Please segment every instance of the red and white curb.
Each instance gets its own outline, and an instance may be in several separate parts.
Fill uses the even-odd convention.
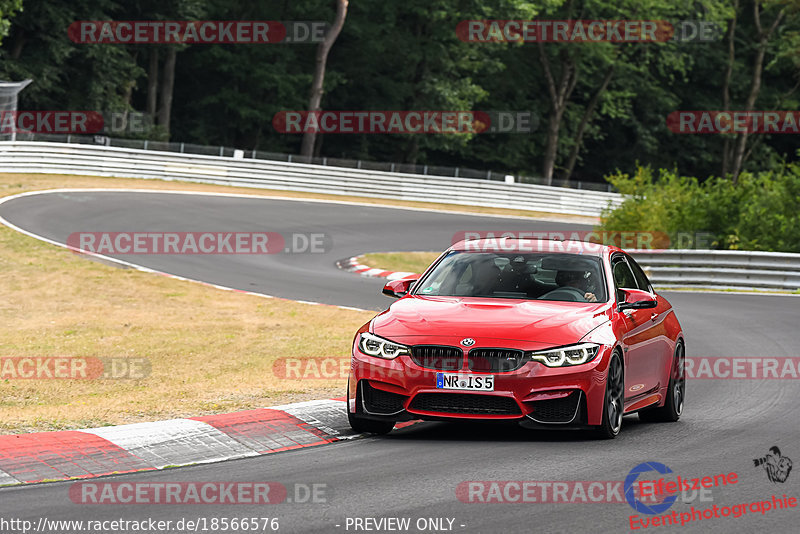
[[[390,271],[377,268],[373,268],[359,263],[364,256],[356,256],[337,262],[337,266],[343,270],[368,277],[386,278],[388,280],[395,280],[418,274],[419,273],[407,272]]]
[[[345,400],[333,399],[304,402],[232,413],[90,429],[0,436],[0,486],[56,480],[81,479],[113,474],[152,470],[262,455],[282,451],[325,444],[358,436],[348,426]]]

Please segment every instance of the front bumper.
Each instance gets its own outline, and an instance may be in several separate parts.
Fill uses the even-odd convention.
[[[518,421],[528,426],[575,426],[600,425],[602,417],[607,369],[613,347],[602,346],[593,361],[578,366],[550,368],[538,362],[528,362],[515,371],[486,373],[467,370],[443,371],[424,368],[416,364],[410,356],[401,356],[391,361],[363,354],[354,346],[348,393],[348,410],[363,417],[400,421],[409,419]],[[436,385],[439,372],[494,376],[494,391],[486,392],[438,389]]]

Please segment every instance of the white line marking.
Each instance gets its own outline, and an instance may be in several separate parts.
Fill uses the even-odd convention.
[[[9,485],[14,485],[22,483],[15,478],[4,471],[0,470],[0,486]]]
[[[551,217],[539,217],[520,215],[510,215],[428,208],[404,206],[398,206],[386,204],[328,199],[305,198],[236,193],[210,192],[174,190],[111,188],[57,188],[22,193],[4,198],[9,199],[24,196],[62,192],[122,192],[145,193],[179,194],[209,196],[216,196],[238,198],[248,198],[264,200],[273,200],[333,204],[391,209],[422,212],[463,215],[488,218],[495,218],[531,220],[546,222],[556,222],[564,224],[576,224],[586,226],[592,226],[599,222],[599,218],[594,218],[587,216],[578,216],[566,215],[562,218],[555,214]],[[591,222],[576,222],[572,217],[583,217],[595,219]],[[218,185],[222,187],[230,187],[223,185]],[[0,198],[0,203],[4,202]]]
[[[169,420],[81,430],[81,432],[92,434],[107,440],[132,454],[141,458],[153,466],[160,469],[170,465],[182,465],[198,463],[209,463],[229,459],[260,455],[209,424],[203,422],[186,419]]]
[[[243,293],[264,298],[271,298],[288,301],[329,306],[357,311],[375,311],[351,307],[346,307],[324,303],[296,300],[219,285],[166,272],[157,270],[101,254],[85,251],[44,237],[16,226],[0,216],[0,223],[23,234],[47,243],[64,248],[76,253],[89,256],[144,272],[160,274],[183,281],[197,283],[223,290]],[[27,192],[0,198],[0,205],[13,199],[35,195],[59,192],[90,192],[94,191],[115,192],[162,192],[150,190],[102,189],[55,189],[51,190]],[[270,198],[251,195],[236,195],[218,192],[217,196],[248,197],[263,199]],[[166,193],[193,193],[195,192],[162,191]]]

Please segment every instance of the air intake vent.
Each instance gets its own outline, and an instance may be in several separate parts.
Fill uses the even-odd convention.
[[[469,369],[474,371],[495,372],[503,372],[512,371],[520,368],[525,363],[523,351],[511,349],[480,348],[471,350],[468,354]]]
[[[568,423],[572,421],[576,414],[581,396],[580,392],[572,392],[566,397],[555,399],[537,401],[529,403],[534,410],[528,415],[536,421],[547,423]]]
[[[421,393],[415,396],[409,409],[418,411],[463,414],[506,415],[517,415],[522,414],[515,400],[509,397],[491,395],[447,393]]]
[[[403,405],[407,397],[402,395],[381,390],[373,387],[365,380],[361,382],[362,386],[364,408],[369,413],[375,415],[388,415],[397,413],[403,409]]]
[[[447,371],[460,370],[463,365],[463,352],[461,348],[450,346],[426,345],[419,345],[411,347],[412,358],[415,363],[423,368]]]

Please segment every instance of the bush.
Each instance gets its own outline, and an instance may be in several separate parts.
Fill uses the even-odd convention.
[[[599,229],[611,232],[665,232],[669,237],[672,248],[708,248],[800,252],[800,164],[792,163],[756,175],[742,174],[736,186],[730,179],[711,177],[701,183],[697,178],[680,176],[677,172],[661,169],[656,177],[650,167],[638,167],[633,176],[619,172],[606,178],[627,198],[619,208],[604,212]]]

